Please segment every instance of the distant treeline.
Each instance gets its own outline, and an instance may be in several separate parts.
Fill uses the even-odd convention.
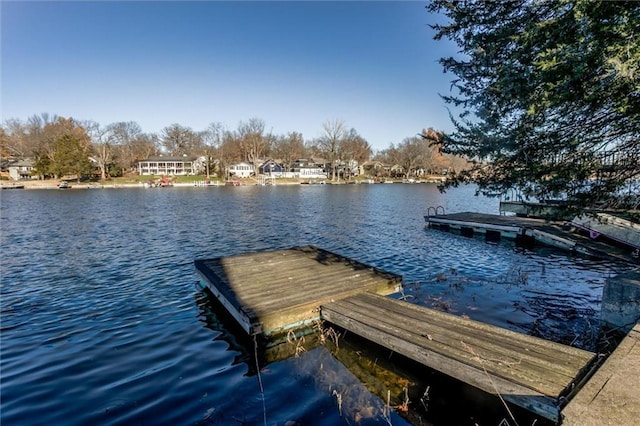
[[[0,154],[4,163],[14,159],[33,159],[35,172],[42,177],[97,174],[102,179],[120,175],[134,169],[137,162],[156,155],[204,157],[207,161],[207,173],[219,175],[231,164],[244,160],[257,168],[260,161],[270,158],[287,165],[301,158],[322,158],[334,167],[327,171],[334,179],[341,164],[363,164],[369,161],[376,161],[392,167],[396,174],[403,174],[407,177],[465,168],[467,162],[459,157],[441,154],[437,144],[440,133],[431,128],[374,153],[368,141],[353,128],[349,128],[342,120],[327,121],[322,125],[323,133],[319,138],[305,140],[300,132],[294,131],[280,135],[267,132],[263,119],[253,118],[239,123],[236,129],[229,129],[223,123],[213,122],[206,129],[198,131],[179,124],[168,125],[158,133],[145,133],[137,122],[129,121],[105,125],[92,121],[85,121],[46,114],[34,115],[27,120],[9,119],[0,128]],[[377,174],[389,173],[390,167],[374,169]]]

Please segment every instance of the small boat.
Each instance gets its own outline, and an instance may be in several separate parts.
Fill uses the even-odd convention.
[[[66,182],[61,182],[56,186],[60,189],[68,189],[72,187]]]

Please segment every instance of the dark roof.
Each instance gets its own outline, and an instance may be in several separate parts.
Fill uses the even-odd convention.
[[[22,159],[24,160],[19,160],[8,165],[8,167],[33,167],[34,165],[34,161],[31,159]]]
[[[194,161],[198,158],[197,157],[191,156],[151,156],[144,160],[140,160],[142,161],[151,162],[149,161],[158,162],[165,162],[169,161],[178,162],[185,162]]]

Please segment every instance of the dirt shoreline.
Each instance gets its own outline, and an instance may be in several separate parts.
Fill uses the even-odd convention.
[[[58,187],[59,181],[55,180],[35,180],[33,181],[3,182],[1,185],[2,189],[17,189],[21,187],[23,189],[59,189]],[[69,189],[90,189],[122,187],[143,187],[143,183],[131,184],[104,184],[92,182],[84,182],[82,183],[68,183],[70,187]]]
[[[60,189],[57,185],[61,182],[57,180],[35,180],[31,181],[3,181],[0,185],[1,189]],[[111,183],[89,182],[68,182],[69,187],[64,189],[94,189],[117,188],[147,188],[144,182],[132,183]],[[174,187],[200,187],[194,182],[175,183],[170,186]],[[258,182],[252,181],[239,183],[242,186],[249,186],[258,185]],[[284,185],[299,184],[299,182],[292,183],[278,182],[278,185]],[[224,182],[217,185],[209,185],[212,186],[225,186]]]
[[[52,179],[50,180],[32,180],[10,181],[0,181],[0,188],[5,189],[59,189],[58,185],[61,181]],[[115,188],[146,188],[145,182],[112,183],[91,182],[67,182],[70,189],[92,189]],[[225,182],[220,182],[216,185],[215,183],[207,186],[198,185],[197,181],[187,182],[173,183],[172,187],[209,187],[224,186]],[[240,186],[251,186],[260,185],[259,181],[251,179],[240,179]],[[276,186],[287,185],[298,185],[308,183],[304,181],[276,181]],[[442,181],[442,177],[433,177],[416,183],[438,183]],[[338,182],[334,182],[326,181],[326,184],[338,184],[357,183],[344,181]],[[396,181],[393,183],[401,183],[401,181]]]

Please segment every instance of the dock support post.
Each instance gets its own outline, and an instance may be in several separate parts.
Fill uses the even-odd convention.
[[[636,271],[627,272],[607,279],[603,290],[602,307],[601,317],[603,322],[609,326],[615,328],[620,328],[624,333],[629,332],[636,322],[640,320],[640,272]]]

